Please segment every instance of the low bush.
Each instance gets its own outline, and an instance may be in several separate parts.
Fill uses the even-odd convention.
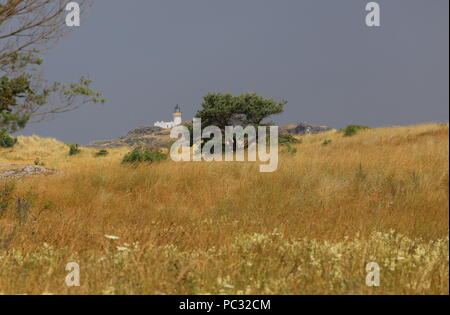
[[[130,163],[151,162],[149,163],[165,160],[167,157],[167,155],[163,153],[157,151],[153,151],[146,149],[134,149],[133,151],[125,155],[122,162],[125,163]]]
[[[14,146],[17,142],[17,139],[13,137],[12,137],[4,130],[0,130],[0,147],[5,148],[10,148]]]
[[[356,134],[360,131],[363,130],[368,129],[371,127],[360,125],[348,125],[347,127],[341,130],[344,134],[344,136],[352,136]]]
[[[292,147],[292,144],[297,144],[302,143],[302,140],[295,137],[290,134],[279,134],[279,138],[278,141],[280,146],[284,146],[286,148],[285,150],[281,150],[281,153],[286,153],[293,154],[297,153],[297,148]]]
[[[110,153],[107,150],[103,149],[102,149],[97,152],[95,154],[96,157],[103,157],[108,155]]]
[[[69,149],[69,154],[70,156],[78,154],[82,151],[81,150],[79,147],[79,144],[75,143],[70,143],[69,145],[68,143]]]
[[[287,134],[279,134],[279,139],[278,141],[280,145],[291,143],[301,143],[302,141],[302,140],[297,138],[290,134],[286,133]]]

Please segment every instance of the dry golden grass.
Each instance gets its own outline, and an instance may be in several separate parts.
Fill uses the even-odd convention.
[[[429,124],[417,126],[371,129],[350,137],[334,132],[304,137],[295,155],[282,154],[276,173],[259,173],[258,163],[176,163],[169,161],[136,167],[120,165],[125,149],[111,150],[108,157],[95,158],[93,149],[83,148],[81,155],[69,157],[66,146],[52,139],[20,138],[17,148],[0,150],[0,163],[32,164],[37,156],[49,167],[64,170],[63,174],[48,177],[28,178],[16,181],[13,196],[31,200],[28,222],[21,224],[12,215],[15,206],[11,204],[0,220],[0,238],[12,237],[0,250],[0,293],[35,294],[49,293],[72,294],[196,294],[204,293],[265,294],[448,294],[448,198],[449,194],[448,157],[448,125]],[[81,270],[81,288],[69,288],[65,286],[66,264],[72,261],[79,263]],[[367,288],[365,265],[373,261],[381,265],[381,287]],[[108,240],[104,234],[120,236],[119,240]],[[323,145],[324,140],[332,140],[331,144]]]

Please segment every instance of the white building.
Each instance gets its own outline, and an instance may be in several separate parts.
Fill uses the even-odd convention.
[[[168,122],[160,121],[156,121],[158,122],[154,123],[154,126],[160,127],[164,129],[169,129],[179,125],[182,123],[182,116],[181,111],[179,105],[176,105],[173,115],[173,121]]]

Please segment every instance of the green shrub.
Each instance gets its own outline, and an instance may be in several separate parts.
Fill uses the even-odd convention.
[[[165,160],[167,157],[167,155],[163,153],[156,151],[151,151],[147,149],[134,149],[133,151],[125,155],[122,162],[125,163],[130,163],[151,162],[149,163]]]
[[[95,154],[96,157],[103,157],[108,155],[109,153],[106,149],[102,149],[97,152]]]
[[[82,151],[81,150],[79,147],[79,144],[75,143],[70,143],[69,145],[68,143],[69,149],[69,154],[70,156],[78,154]]]
[[[287,134],[279,134],[279,138],[278,141],[280,146],[284,146],[286,148],[285,150],[281,150],[281,153],[286,153],[293,154],[297,153],[297,149],[291,146],[293,145],[290,144],[295,144],[302,143],[302,140],[295,137],[290,134],[286,133]]]
[[[325,146],[326,146],[332,143],[332,140],[329,140],[327,139],[323,141],[322,145]]]
[[[292,143],[300,143],[302,142],[301,139],[299,139],[290,134],[286,133],[287,134],[279,134],[279,139],[278,141],[280,145]]]
[[[0,130],[0,147],[6,148],[10,148],[14,146],[17,142],[17,139],[13,137],[12,137],[4,130]]]
[[[341,130],[344,134],[344,136],[352,136],[356,134],[357,133],[362,130],[368,129],[371,127],[360,125],[348,125],[347,127]]]

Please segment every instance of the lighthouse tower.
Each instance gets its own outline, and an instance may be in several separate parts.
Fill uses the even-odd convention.
[[[168,122],[162,121],[158,121],[154,123],[154,126],[161,127],[159,128],[167,129],[172,128],[176,126],[181,125],[182,121],[182,116],[181,112],[180,107],[179,105],[176,105],[173,115],[173,121]]]
[[[181,110],[179,105],[176,105],[175,110],[174,108],[173,118],[174,126],[177,126],[181,124],[182,122],[182,115]]]

